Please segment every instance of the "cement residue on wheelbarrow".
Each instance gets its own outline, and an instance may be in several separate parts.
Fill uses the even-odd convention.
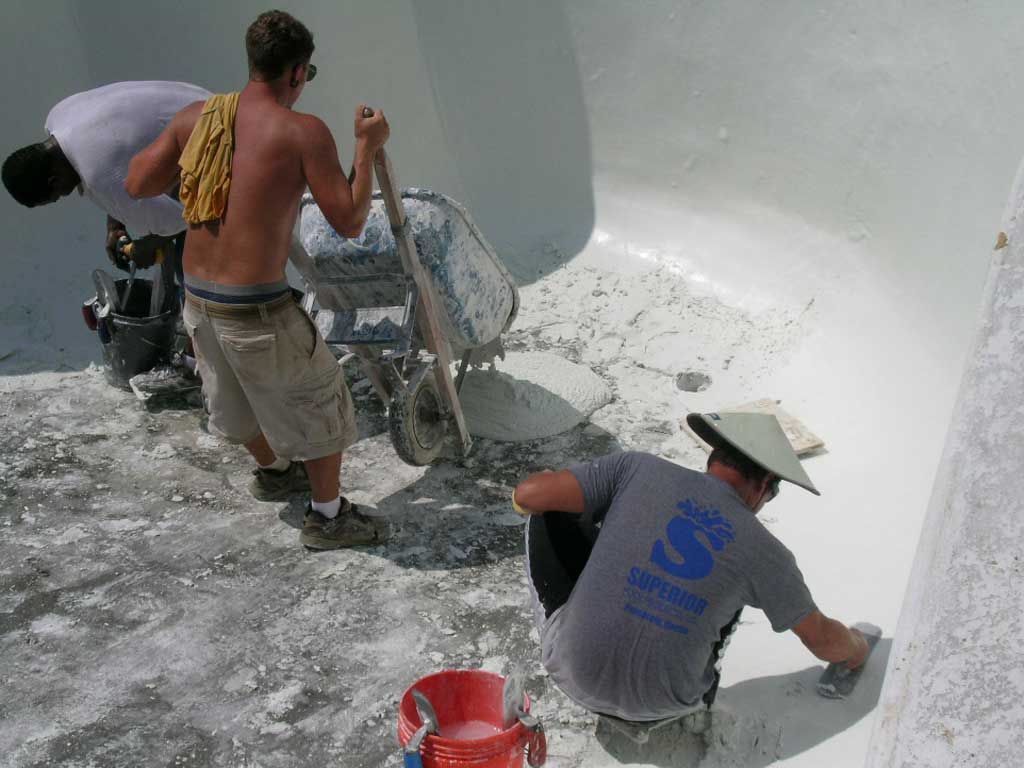
[[[587,419],[593,413],[611,400],[611,391],[602,379],[587,367],[575,364],[562,357],[542,352],[507,353],[505,360],[495,360],[491,367],[468,371],[460,393],[460,400],[470,433],[479,437],[501,441],[524,441],[549,437],[566,431]]]

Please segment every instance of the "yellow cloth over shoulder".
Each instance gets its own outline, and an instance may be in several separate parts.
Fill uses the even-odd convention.
[[[221,219],[226,208],[230,186],[234,141],[234,126],[240,93],[216,94],[207,100],[179,160],[181,170],[180,199],[183,205],[183,218],[189,224]]]

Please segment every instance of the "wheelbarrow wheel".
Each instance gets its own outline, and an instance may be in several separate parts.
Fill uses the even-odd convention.
[[[448,426],[434,372],[430,370],[419,382],[414,390],[396,391],[391,399],[388,414],[391,439],[397,453],[406,462],[415,466],[423,466],[431,463],[441,454]]]

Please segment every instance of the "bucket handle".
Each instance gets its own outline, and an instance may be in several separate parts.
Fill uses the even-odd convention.
[[[528,733],[526,744],[526,756],[528,765],[532,768],[539,768],[545,764],[547,755],[546,735],[541,721],[533,715],[520,711],[518,718]]]

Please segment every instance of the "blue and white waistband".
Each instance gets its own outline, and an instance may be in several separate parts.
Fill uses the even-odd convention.
[[[226,304],[260,304],[275,300],[291,291],[291,287],[286,280],[269,283],[242,285],[229,285],[201,279],[185,273],[184,279],[186,291],[196,297],[208,301]]]

